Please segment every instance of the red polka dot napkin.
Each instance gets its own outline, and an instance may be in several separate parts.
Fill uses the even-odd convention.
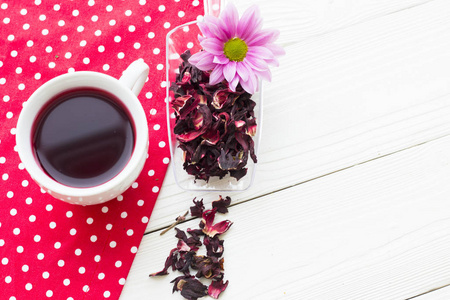
[[[118,299],[144,232],[166,172],[169,156],[166,133],[165,108],[165,34],[176,26],[195,19],[204,12],[199,0],[143,0],[123,1],[117,0],[53,1],[8,1],[0,0],[0,227],[0,281],[1,299]],[[15,127],[23,104],[38,87],[53,77],[69,72],[87,70],[102,72],[118,78],[130,63],[142,57],[150,67],[149,79],[139,96],[148,118],[150,138],[149,156],[142,173],[130,189],[116,199],[101,205],[84,207],[64,203],[42,192],[31,179],[21,163],[15,148]]]

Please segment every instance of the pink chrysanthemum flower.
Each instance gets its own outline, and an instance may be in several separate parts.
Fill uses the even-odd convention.
[[[262,29],[262,21],[258,7],[255,5],[246,10],[240,19],[236,7],[229,3],[218,18],[211,16],[205,16],[203,21],[197,23],[203,35],[198,37],[203,50],[193,55],[188,61],[203,71],[211,71],[209,84],[214,85],[226,79],[229,84],[229,88],[234,92],[239,82],[245,91],[253,95],[258,89],[258,83],[260,78],[271,82],[271,73],[268,66],[278,66],[278,61],[276,57],[284,54],[284,49],[274,44],[279,35],[279,31],[271,29]]]

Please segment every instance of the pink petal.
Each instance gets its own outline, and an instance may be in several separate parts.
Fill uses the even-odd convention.
[[[214,85],[224,80],[223,69],[223,65],[216,65],[216,66],[213,70],[210,75],[209,82],[210,85]]]
[[[268,29],[264,29],[259,32],[253,36],[251,37],[246,41],[248,46],[264,46],[269,43],[273,43],[278,37],[280,33],[279,30]]]
[[[223,72],[225,79],[229,82],[231,82],[235,76],[236,74],[236,62],[234,61],[229,61],[231,62],[225,65],[224,66]]]
[[[201,43],[200,41],[201,46],[208,52],[209,52],[215,55],[219,55],[223,54],[223,48],[224,46],[223,42],[219,41],[218,39],[212,38],[205,38],[207,39],[203,39]]]
[[[247,54],[247,56],[252,56],[258,58],[262,58],[265,60],[270,60],[274,58],[275,58],[274,54],[267,48],[264,46],[251,46],[248,51]]]
[[[204,22],[208,24],[208,28],[212,35],[212,37],[214,37],[224,42],[228,40],[227,36],[224,30],[222,29],[227,26],[221,23],[223,23],[224,22],[213,16],[208,15],[204,17]]]
[[[258,87],[258,82],[256,77],[255,74],[251,73],[249,77],[249,80],[245,81],[242,81],[241,84],[242,88],[250,94],[254,94],[256,91]]]
[[[264,71],[268,69],[268,66],[266,62],[262,59],[257,58],[247,55],[247,56],[244,60],[248,67],[249,67],[254,70],[260,71]]]
[[[275,58],[271,59],[266,60],[266,63],[269,65],[278,67],[279,65],[279,63],[277,59]]]
[[[257,5],[253,5],[245,11],[242,16],[238,23],[237,28],[237,36],[245,41],[248,37],[249,38],[259,30],[262,26],[262,20],[260,17],[260,13],[259,9]]]
[[[216,64],[213,62],[214,58],[214,55],[211,54],[206,51],[203,51],[205,54],[200,61],[196,64],[195,65],[197,68],[203,71],[208,71],[214,68]]]
[[[209,24],[208,24],[204,21],[200,22],[197,23],[197,24],[199,28],[203,35],[203,36],[208,37],[215,37],[211,32],[209,28]]]
[[[235,92],[236,90],[236,88],[239,82],[239,77],[237,74],[230,83],[229,81],[229,87],[231,91]]]
[[[204,39],[205,39],[207,38],[203,36],[199,34],[198,33],[198,37],[197,37],[199,42],[201,43]]]
[[[251,81],[251,85],[253,86],[253,92],[252,94],[256,92],[257,91],[258,91],[259,84],[258,83],[258,79],[256,75],[257,74],[251,74],[249,78],[249,81]]]
[[[222,53],[221,55],[215,56],[213,61],[214,63],[223,65],[228,63],[231,61]]]
[[[257,76],[260,78],[269,82],[271,82],[272,76],[270,69],[268,69],[264,71],[256,71]]]
[[[240,62],[237,62],[237,68],[236,66],[237,73],[243,81],[247,81],[249,76],[249,71],[246,66],[244,61]]]
[[[222,12],[220,16],[224,23],[227,27],[226,34],[228,39],[229,39],[233,38],[236,34],[237,25],[239,21],[239,15],[236,7],[231,3],[229,3]]]
[[[267,44],[265,47],[271,51],[275,56],[281,56],[285,55],[285,51],[281,46],[274,44]]]
[[[188,60],[192,65],[196,65],[199,61],[205,57],[205,55],[209,55],[205,52],[203,50],[192,55]]]

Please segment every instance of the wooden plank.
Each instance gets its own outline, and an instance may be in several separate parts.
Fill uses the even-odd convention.
[[[447,119],[450,112],[450,50],[450,1],[438,0],[309,39],[300,44],[291,45],[286,48],[287,54],[281,61],[281,68],[275,69],[273,82],[264,89],[264,125],[255,185],[244,193],[234,194],[237,202],[260,196],[277,189],[281,189],[403,149],[450,134],[450,124]],[[194,197],[204,197],[207,204],[219,195],[186,192],[176,187],[170,169],[149,224],[148,231],[156,230],[171,223],[184,207],[188,207]]]
[[[363,164],[232,207],[226,217],[235,222],[229,232],[225,234],[225,273],[231,284],[220,299],[405,299],[450,283],[450,220],[448,213],[450,206],[450,137],[446,137]],[[168,253],[177,243],[173,232],[162,237],[156,232],[145,236],[133,265],[121,298],[125,300],[150,298],[169,299],[171,294],[170,280],[176,277],[177,273],[159,279],[149,279],[148,274],[161,269]],[[196,227],[199,220],[193,220],[179,226],[183,229]],[[173,295],[172,299],[181,299],[180,295]]]
[[[374,1],[368,0],[358,1],[336,0],[304,0],[288,1],[253,0],[249,1],[233,1],[241,13],[251,5],[256,4],[260,7],[262,15],[264,19],[264,26],[268,28],[278,28],[281,32],[280,42],[283,44],[297,43],[311,37],[320,35],[334,31],[386,15],[408,9],[430,2],[430,0],[384,0]]]
[[[446,300],[450,299],[450,286],[446,286],[444,287],[430,291],[422,295],[412,298],[406,300],[413,300],[411,299],[418,300]]]

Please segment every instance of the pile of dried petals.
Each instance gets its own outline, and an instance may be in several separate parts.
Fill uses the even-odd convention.
[[[254,151],[254,143],[252,138],[256,132],[256,120],[254,110],[256,103],[251,99],[251,95],[239,86],[234,92],[230,90],[227,82],[223,81],[213,85],[209,85],[210,72],[200,70],[188,61],[191,55],[189,50],[181,55],[182,60],[176,80],[169,89],[175,93],[171,105],[175,112],[175,126],[173,131],[184,154],[184,163],[183,167],[189,175],[194,175],[196,179],[209,180],[211,176],[217,176],[221,179],[228,174],[238,180],[247,174],[246,166],[249,155],[256,164],[257,158]]]
[[[177,277],[171,282],[174,283],[173,292],[179,291],[184,298],[191,300],[195,300],[207,295],[217,299],[221,293],[225,290],[228,285],[228,280],[224,283],[224,270],[223,266],[224,260],[222,256],[224,251],[224,241],[219,238],[220,234],[225,233],[233,223],[228,220],[222,221],[214,224],[214,221],[216,213],[227,213],[231,201],[230,197],[223,198],[220,195],[220,199],[212,202],[212,209],[206,211],[202,200],[193,199],[194,205],[190,209],[192,217],[201,217],[201,221],[198,229],[187,229],[189,236],[182,230],[175,228],[178,241],[177,246],[171,250],[169,255],[166,260],[163,270],[150,274],[150,277],[156,276],[167,275],[170,268],[174,271],[177,270],[184,274]],[[197,255],[197,252],[203,244],[206,249],[206,255]],[[204,285],[198,278],[204,278],[212,280],[209,286]],[[195,276],[191,275],[191,269],[196,271]],[[200,240],[203,236],[203,242]]]

